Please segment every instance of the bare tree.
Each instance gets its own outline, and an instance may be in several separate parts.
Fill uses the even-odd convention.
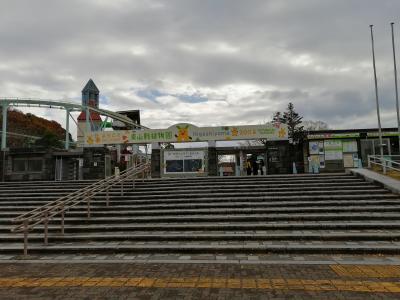
[[[326,123],[322,121],[318,120],[315,121],[311,120],[305,120],[307,121],[303,121],[304,130],[308,131],[319,130],[325,130],[329,129],[329,125]]]

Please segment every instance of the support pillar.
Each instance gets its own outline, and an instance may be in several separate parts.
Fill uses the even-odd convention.
[[[91,131],[90,122],[90,111],[88,106],[86,106],[86,119],[85,117],[86,125],[86,132],[90,132]]]
[[[69,148],[69,120],[70,114],[69,109],[66,109],[66,124],[65,128],[66,132],[65,143],[65,149],[68,150]]]
[[[244,155],[242,150],[240,150],[239,155],[239,176],[243,176],[244,174]]]
[[[208,141],[208,175],[211,176],[217,176],[218,174],[218,163],[216,147],[216,142],[214,141]]]
[[[117,163],[119,164],[121,161],[121,145],[119,144],[116,145],[117,155]]]
[[[82,129],[80,125],[79,127],[80,121],[79,123],[77,129],[78,127],[78,141],[80,144],[79,148],[80,147],[84,147],[83,146],[87,141],[87,134],[91,131],[90,128],[90,111],[88,106],[86,106],[85,111],[85,125],[82,124]],[[82,136],[81,140],[80,141],[79,135],[79,131],[81,132]]]
[[[7,128],[7,119],[8,103],[4,101],[2,104],[2,127],[1,146],[1,150],[4,151],[5,151],[7,146],[6,142]]]
[[[161,176],[161,155],[160,144],[158,143],[152,143],[152,146],[151,151],[152,149],[151,156],[151,177],[154,178],[160,178]]]

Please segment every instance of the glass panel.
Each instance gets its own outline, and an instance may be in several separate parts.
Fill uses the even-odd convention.
[[[168,173],[183,172],[183,160],[166,160],[166,172]]]
[[[389,154],[390,144],[390,140],[388,139],[382,139],[383,147],[383,153],[384,155],[388,155]],[[380,155],[380,144],[379,139],[374,139],[373,142],[374,140],[375,155]]]
[[[200,159],[192,159],[190,160],[184,160],[184,172],[197,172],[202,169],[202,160]]]
[[[13,172],[24,172],[25,170],[25,162],[27,161],[19,159],[17,160],[13,160]]]
[[[43,161],[38,159],[34,160],[29,160],[28,163],[28,171],[35,172],[40,172],[42,171]]]
[[[363,165],[366,166],[367,164],[368,155],[373,155],[373,141],[371,140],[361,140],[361,156]]]

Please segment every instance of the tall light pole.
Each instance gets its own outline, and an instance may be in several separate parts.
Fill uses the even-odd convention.
[[[374,75],[375,90],[376,104],[377,114],[378,124],[380,149],[380,153],[382,160],[383,158],[383,144],[382,137],[381,122],[380,118],[379,101],[378,93],[377,78],[376,73],[375,54],[374,48],[373,29],[373,25],[370,25],[371,38],[372,52],[373,63]]]
[[[399,154],[400,152],[400,119],[399,108],[398,89],[397,71],[396,60],[395,50],[394,31],[394,22],[391,22],[392,43],[393,54],[394,70],[395,87],[396,107],[397,116],[398,130],[398,134],[399,150]]]

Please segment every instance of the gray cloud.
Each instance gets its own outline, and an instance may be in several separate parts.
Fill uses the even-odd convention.
[[[395,126],[390,30],[389,22],[399,22],[400,1],[392,0],[331,0],[327,1],[307,0],[286,1],[278,0],[209,0],[205,1],[189,0],[158,0],[136,1],[121,0],[55,1],[50,0],[22,1],[5,0],[0,2],[0,96],[56,98],[69,98],[78,101],[81,89],[89,78],[93,78],[104,96],[102,103],[110,109],[142,109],[144,124],[153,127],[169,126],[173,123],[185,121],[201,125],[257,123],[268,120],[274,111],[284,109],[290,100],[305,118],[322,120],[337,128],[353,126],[370,127],[376,125],[369,33],[369,24],[375,24],[377,64],[384,125]],[[158,91],[148,95],[142,91]],[[398,40],[400,27],[395,36]]]

